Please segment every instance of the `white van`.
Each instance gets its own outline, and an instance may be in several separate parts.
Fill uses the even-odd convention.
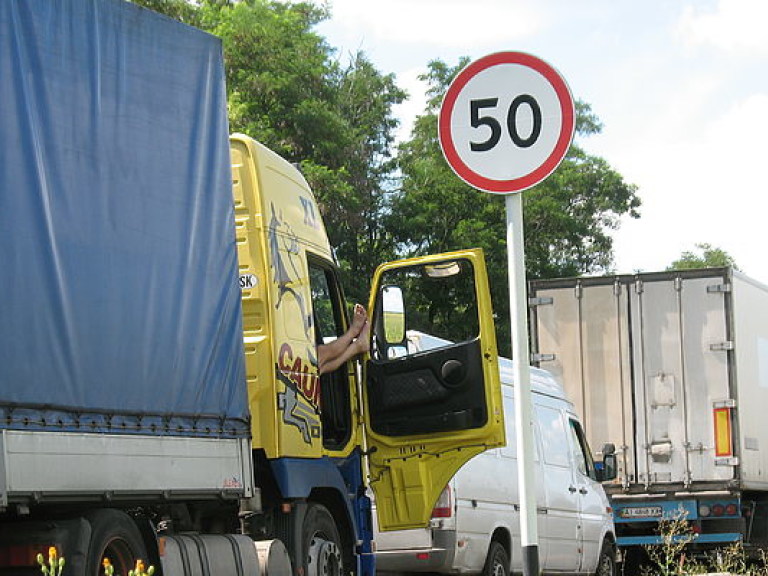
[[[377,569],[383,571],[412,572],[433,572],[447,574],[479,574],[501,576],[522,572],[513,378],[513,363],[507,359],[500,359],[500,365],[504,403],[507,446],[479,454],[462,467],[445,488],[433,512],[429,528],[388,532],[375,532]],[[559,383],[546,371],[531,367],[531,385],[534,420],[534,444],[536,472],[539,565],[543,574],[595,574],[599,576],[614,576],[616,569],[615,533],[610,505],[599,481],[615,474],[615,457],[607,454],[605,461],[595,466],[579,420]],[[409,347],[416,351],[439,347],[450,343],[425,334],[409,332]]]

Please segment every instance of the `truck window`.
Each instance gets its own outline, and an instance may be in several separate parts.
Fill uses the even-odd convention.
[[[385,267],[376,273],[376,296],[372,319],[373,332],[370,359],[366,364],[366,386],[371,430],[377,434],[398,437],[477,429],[484,427],[489,422],[485,369],[480,331],[479,300],[474,266],[469,258],[445,256],[443,260],[436,259],[411,263],[399,263],[400,267]]]
[[[371,354],[381,359],[411,355],[427,349],[433,349],[473,340],[479,336],[478,317],[473,268],[469,260],[457,259],[433,265],[394,269],[386,272],[381,279],[383,300],[387,300],[388,293],[396,290],[400,303],[394,308],[395,312],[383,311],[387,342],[379,341]],[[392,332],[411,335],[415,332],[422,334],[421,339],[398,342],[393,341],[389,336]],[[389,328],[396,321],[404,324],[394,331]]]
[[[310,259],[309,264],[309,273],[312,304],[312,310],[316,344],[327,343],[344,333],[344,324],[342,320],[344,313],[343,296],[332,267],[323,261]],[[351,434],[351,412],[349,363],[330,373],[320,376],[320,409],[323,443],[327,449],[338,449],[344,446]]]

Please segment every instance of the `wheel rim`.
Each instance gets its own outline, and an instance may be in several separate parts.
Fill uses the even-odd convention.
[[[114,538],[107,543],[101,555],[99,565],[103,566],[106,558],[114,568],[114,574],[127,575],[130,570],[134,570],[137,558],[135,558],[132,549],[126,541],[120,538]]]
[[[337,545],[333,542],[325,539],[321,535],[316,535],[311,539],[308,555],[308,576],[341,576],[341,570],[342,564],[341,553]]]
[[[498,561],[494,563],[492,572],[493,576],[506,576],[506,571],[502,563]]]
[[[614,573],[613,568],[613,562],[611,558],[608,554],[602,554],[600,560],[600,564],[598,568],[598,576],[613,576]]]

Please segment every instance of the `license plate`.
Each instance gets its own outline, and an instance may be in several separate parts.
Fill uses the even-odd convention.
[[[662,506],[646,506],[644,507],[638,507],[624,508],[619,510],[619,516],[622,518],[656,518],[662,516]]]

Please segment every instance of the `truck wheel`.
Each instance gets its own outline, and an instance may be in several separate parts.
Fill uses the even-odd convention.
[[[319,504],[310,504],[305,515],[302,530],[303,570],[305,576],[342,576],[344,572],[341,543],[339,533],[333,518],[327,508]]]
[[[121,511],[112,509],[102,509],[89,514],[87,518],[91,526],[91,536],[88,548],[86,576],[97,576],[103,573],[102,565],[105,558],[109,559],[115,574],[127,575],[129,571],[135,569],[137,560],[148,561],[148,556],[145,544],[137,527],[131,517]]]
[[[509,576],[510,572],[510,561],[507,553],[503,546],[498,542],[492,541],[489,546],[489,550],[483,570],[482,576]]]
[[[602,545],[595,574],[595,576],[616,576],[616,552],[614,544],[607,540]]]

